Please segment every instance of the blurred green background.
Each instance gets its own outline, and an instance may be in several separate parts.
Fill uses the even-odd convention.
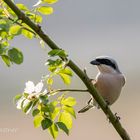
[[[87,72],[91,78],[95,78],[97,71],[96,67],[91,66],[89,62],[97,56],[102,55],[108,55],[117,60],[121,71],[126,75],[126,84],[119,99],[111,107],[114,113],[117,112],[121,119],[121,123],[128,131],[132,139],[139,140],[140,120],[139,122],[140,114],[139,108],[140,106],[139,84],[140,78],[140,54],[139,56],[140,48],[140,7],[139,9],[140,1],[136,0],[95,0],[60,0],[54,6],[55,11],[53,15],[46,17],[42,27],[46,32],[59,46],[67,51],[69,55],[82,69],[87,68]],[[33,81],[37,83],[42,75],[48,73],[47,68],[43,65],[47,57],[48,46],[45,50],[40,47],[38,40],[28,40],[23,37],[20,37],[11,42],[12,46],[18,47],[24,52],[24,62],[21,66],[14,65],[9,68],[6,67],[0,59],[0,66],[1,70],[0,75],[0,139],[9,140],[17,140],[32,139],[36,140],[40,139],[51,140],[51,136],[46,131],[42,131],[41,128],[37,129],[33,127],[32,119],[31,115],[25,116],[25,114],[15,108],[15,106],[12,101],[13,97],[17,94],[22,92],[25,86],[25,82],[29,80]],[[77,119],[75,120],[69,138],[63,132],[58,136],[58,140],[83,140],[88,139],[103,140],[101,139],[110,140],[120,140],[119,136],[112,126],[106,119],[106,117],[101,110],[93,109],[84,114],[77,114]],[[78,102],[76,107],[76,111],[85,105],[86,101],[91,97],[86,93],[73,93],[72,95],[76,98]],[[84,86],[78,78],[74,76],[72,85],[69,87],[80,88],[84,88]],[[22,2],[26,4],[30,7],[37,1],[34,0],[16,0],[17,3]],[[58,79],[55,83],[55,87],[62,87],[62,83]]]

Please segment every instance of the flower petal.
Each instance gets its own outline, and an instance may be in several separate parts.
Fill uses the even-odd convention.
[[[43,92],[43,94],[46,94],[47,93],[47,89],[46,88]]]
[[[26,86],[24,90],[25,93],[29,93],[30,94],[35,91],[35,87],[33,82],[32,81],[28,81],[27,83],[26,81]]]
[[[41,92],[41,91],[43,87],[43,83],[41,82],[39,82],[35,87],[35,92],[37,93]]]

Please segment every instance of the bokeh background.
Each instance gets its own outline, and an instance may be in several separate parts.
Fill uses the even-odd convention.
[[[139,140],[140,136],[139,132],[140,128],[140,96],[139,92],[140,70],[140,10],[140,0],[70,0],[58,0],[60,1],[53,6],[55,10],[53,15],[46,17],[42,27],[46,32],[59,46],[67,51],[69,55],[82,69],[87,68],[87,72],[93,79],[96,75],[97,71],[96,67],[91,66],[89,62],[97,56],[102,55],[108,55],[117,60],[121,70],[126,75],[126,84],[119,99],[117,101],[111,108],[115,114],[116,111],[121,118],[121,122],[128,132],[133,140]],[[31,115],[26,116],[25,114],[15,108],[15,106],[12,101],[13,97],[17,94],[22,92],[25,86],[25,81],[31,80],[37,83],[40,79],[42,75],[48,73],[47,69],[44,65],[47,58],[47,51],[49,51],[48,46],[46,49],[42,49],[39,45],[39,41],[34,39],[32,40],[28,40],[23,37],[20,37],[11,42],[12,46],[20,47],[24,54],[24,62],[21,66],[13,65],[9,68],[6,67],[0,59],[0,139],[9,140],[17,140],[32,139],[36,140],[40,139],[48,140],[52,139],[47,131],[42,131],[41,128],[34,129]],[[58,140],[83,140],[87,139],[98,140],[120,140],[119,136],[112,126],[106,119],[106,117],[101,110],[93,109],[84,114],[77,114],[77,119],[75,120],[69,138],[63,132],[58,136]],[[85,105],[90,96],[86,93],[73,93],[72,95],[77,98],[77,102],[76,111]],[[84,88],[84,86],[78,78],[75,75],[73,78],[71,88]],[[37,1],[34,0],[16,0],[17,3],[22,2],[26,4],[30,7]],[[55,82],[55,87],[62,87],[62,83],[58,81]]]

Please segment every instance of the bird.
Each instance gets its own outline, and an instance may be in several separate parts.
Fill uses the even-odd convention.
[[[120,95],[122,88],[125,84],[126,80],[125,81],[125,77],[119,69],[117,62],[112,58],[108,56],[99,56],[90,62],[90,64],[97,66],[98,70],[98,72],[95,79],[91,81],[99,94],[100,94],[109,106],[113,104],[118,98]],[[99,106],[93,97],[90,97],[92,98],[88,101],[86,106],[77,112],[79,113],[83,113],[94,107],[100,108]]]

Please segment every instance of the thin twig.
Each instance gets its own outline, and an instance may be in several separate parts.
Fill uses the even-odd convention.
[[[88,92],[88,88],[87,90],[77,89],[59,89],[55,90],[52,90],[46,93],[47,94],[49,94],[59,92]]]

